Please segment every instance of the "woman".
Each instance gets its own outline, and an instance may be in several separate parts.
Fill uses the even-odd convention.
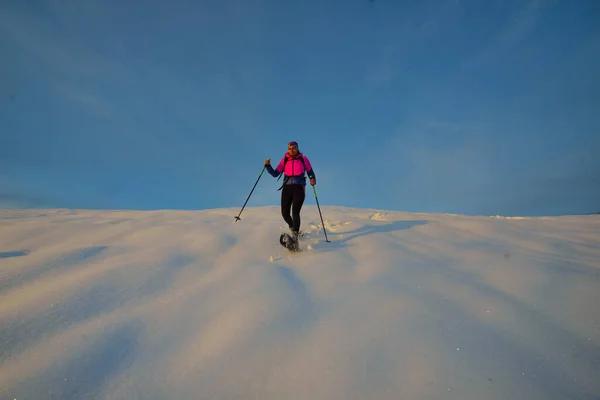
[[[265,160],[265,166],[268,172],[274,177],[278,177],[283,173],[285,177],[282,185],[281,203],[281,211],[283,218],[290,228],[295,240],[297,240],[301,224],[300,213],[305,197],[306,182],[305,173],[307,173],[312,186],[316,185],[316,180],[314,172],[308,158],[298,151],[298,143],[293,141],[288,144],[288,150],[274,170],[270,164],[270,159]],[[292,213],[290,216],[290,209]]]

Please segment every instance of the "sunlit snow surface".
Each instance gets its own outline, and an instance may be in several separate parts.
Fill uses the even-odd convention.
[[[478,217],[443,214],[422,214],[321,206],[328,242],[316,206],[306,205],[302,211],[302,253],[290,253],[278,244],[284,224],[277,207],[246,208],[237,223],[238,209],[183,211],[0,210],[0,399],[6,399],[567,399],[600,399],[600,215],[533,218]]]

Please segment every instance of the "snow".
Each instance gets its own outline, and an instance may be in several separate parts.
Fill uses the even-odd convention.
[[[283,223],[277,207],[246,207],[239,222],[234,222],[238,209],[183,211],[0,210],[0,399],[454,399],[600,399],[600,215],[515,218],[416,213],[321,206],[330,244],[326,243],[317,206],[305,205],[302,214],[302,253],[289,253],[278,244]]]

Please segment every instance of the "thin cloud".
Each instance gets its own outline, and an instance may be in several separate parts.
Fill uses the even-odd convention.
[[[44,82],[59,96],[84,106],[94,113],[105,117],[116,118],[118,113],[110,106],[108,101],[103,99],[92,91],[85,88],[84,83],[88,85],[106,80],[119,81],[133,80],[134,76],[120,60],[102,55],[85,44],[83,39],[74,38],[55,28],[46,21],[33,14],[6,9],[0,13],[0,29],[16,44],[36,61],[33,67],[23,60],[19,63],[26,68],[38,68],[43,65],[43,72],[47,78]]]
[[[429,4],[423,4],[406,9],[401,6],[398,10],[400,19],[394,23],[398,27],[395,31],[386,33],[394,38],[390,39],[386,38],[386,45],[382,46],[377,55],[367,69],[366,80],[367,85],[374,87],[384,86],[393,82],[402,72],[413,52],[418,52],[425,41],[436,35],[447,25],[451,26],[457,23],[456,19],[462,6],[459,1],[447,1],[442,3],[438,2],[433,2]]]
[[[375,87],[389,84],[394,78],[396,74],[395,71],[396,69],[394,63],[398,48],[395,46],[391,45],[384,48],[379,61],[375,63],[371,70],[368,74],[366,79],[368,84]]]
[[[162,152],[163,141],[157,132],[157,127],[149,121],[142,104],[150,97],[145,95],[152,90],[145,80],[151,77],[161,82],[162,88],[169,87],[172,80],[158,69],[140,61],[125,62],[120,56],[122,49],[106,54],[87,44],[100,39],[105,47],[114,44],[114,37],[102,36],[102,31],[90,32],[88,36],[77,38],[72,37],[55,21],[42,19],[35,14],[5,8],[0,14],[0,32],[4,32],[7,38],[22,49],[26,55],[14,61],[25,68],[38,68],[41,72],[35,76],[52,92],[45,91],[50,101],[71,102],[82,107],[88,114],[80,112],[73,115],[71,125],[80,128],[73,130],[60,130],[60,136],[69,147],[88,139],[98,157],[104,150],[113,160],[121,154],[121,160],[127,160],[136,152],[144,155],[144,159],[150,155]],[[7,135],[6,142],[20,149],[20,164],[36,161],[44,151],[21,138],[11,138]],[[81,162],[78,152],[57,148],[56,152],[64,150],[59,157],[46,157],[48,162],[53,164],[75,158]],[[102,118],[100,120],[90,120],[89,115]],[[127,96],[115,96],[119,91]],[[140,95],[144,101],[135,101]],[[168,97],[155,95],[159,99]],[[103,128],[100,138],[98,131]],[[31,59],[36,63],[32,67]],[[125,106],[129,107],[125,113]]]
[[[56,203],[48,196],[33,194],[29,191],[11,181],[6,174],[0,174],[0,209],[29,208],[49,208],[54,207]]]
[[[0,30],[5,32],[7,38],[11,39],[27,52],[37,58],[38,62],[50,67],[50,71],[55,74],[64,74],[68,76],[78,72],[84,72],[88,75],[93,75],[99,72],[99,69],[105,67],[103,60],[94,57],[89,50],[75,39],[58,33],[49,26],[47,22],[33,15],[23,13],[8,9],[4,9],[0,14]]]
[[[74,85],[63,82],[57,82],[54,83],[54,87],[56,91],[75,103],[79,104],[88,109],[93,113],[99,116],[111,119],[119,118],[117,110],[106,100],[94,94],[90,91],[87,91]]]
[[[502,29],[489,43],[486,47],[465,62],[463,67],[467,69],[476,68],[492,61],[502,53],[514,46],[526,36],[530,32],[534,29],[542,9],[546,2],[542,0],[531,0],[515,12]]]
[[[437,120],[433,119],[425,122],[423,127],[430,129],[435,129],[444,130],[448,132],[457,132],[465,128],[461,124],[454,122],[449,121]]]
[[[23,167],[37,168],[58,167],[50,170],[53,179],[71,169],[97,172],[110,170],[124,173],[123,179],[137,172],[152,174],[154,180],[159,173],[200,178],[213,177],[214,161],[207,157],[198,157],[199,151],[220,153],[228,142],[242,143],[246,149],[256,146],[256,140],[246,132],[261,131],[263,119],[259,100],[244,94],[244,87],[262,87],[260,81],[266,79],[261,59],[248,50],[241,59],[251,64],[250,70],[244,62],[216,70],[198,59],[200,53],[214,54],[214,45],[207,34],[194,43],[195,55],[177,51],[167,51],[174,45],[184,50],[186,43],[158,42],[156,52],[179,57],[178,62],[157,60],[133,47],[136,38],[126,35],[129,31],[116,24],[112,27],[108,10],[87,9],[84,3],[61,5],[57,2],[48,2],[44,15],[16,5],[0,7],[0,33],[14,51],[10,73],[17,74],[23,68],[22,75],[40,84],[40,97],[60,113],[47,124],[39,119],[36,128],[25,129],[16,117],[14,125],[22,131],[0,133],[0,165],[16,170]],[[166,8],[176,18],[183,18],[184,23],[196,22],[193,16],[198,15],[210,34],[222,30],[198,9],[181,10],[187,5],[174,9],[155,2],[151,7]],[[163,38],[153,31],[139,41],[153,45]],[[231,41],[242,37],[236,29],[226,40]],[[242,18],[242,13],[236,11],[230,19]],[[251,32],[251,23],[242,32]],[[15,197],[10,193],[11,205]],[[260,39],[263,31],[256,33]]]

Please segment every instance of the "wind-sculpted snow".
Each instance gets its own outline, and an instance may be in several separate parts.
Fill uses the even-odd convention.
[[[533,218],[477,217],[446,214],[426,214],[321,206],[328,242],[316,207],[308,205],[303,210],[302,253],[290,253],[278,244],[282,223],[278,207],[246,208],[241,222],[233,221],[238,209],[184,211],[0,210],[0,399],[338,399],[600,399],[600,215]]]

